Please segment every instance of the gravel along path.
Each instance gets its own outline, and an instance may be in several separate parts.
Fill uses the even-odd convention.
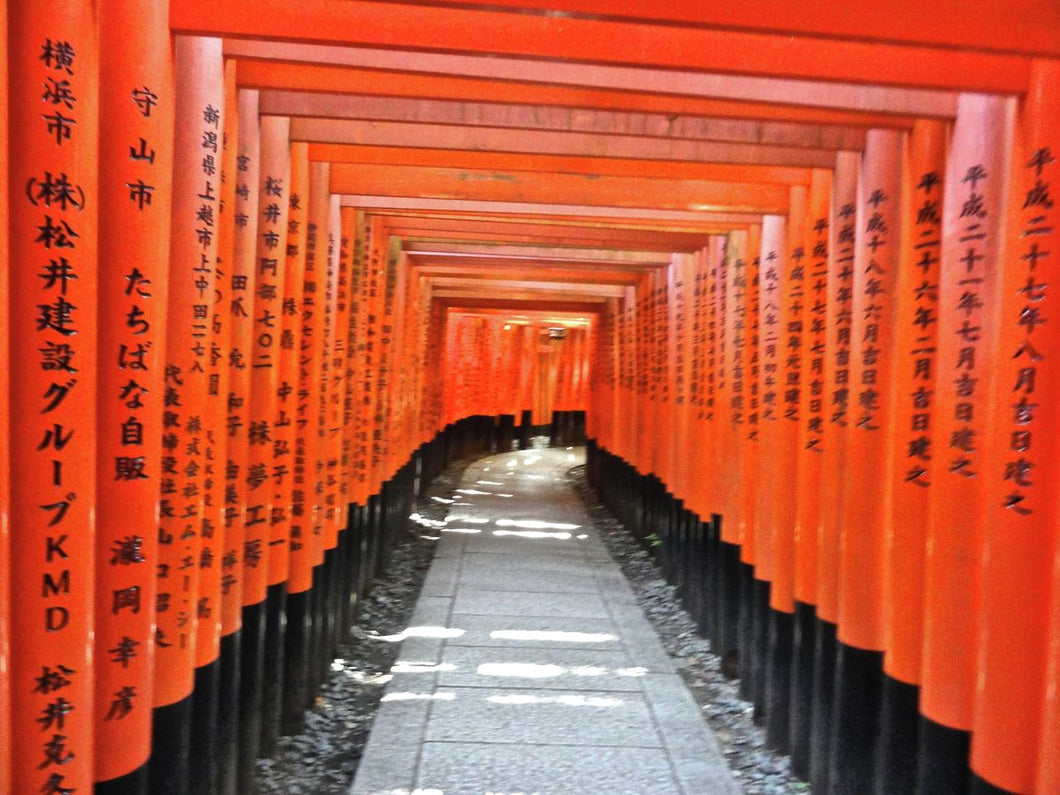
[[[332,795],[348,791],[370,731],[375,712],[399,649],[401,634],[411,616],[438,539],[435,523],[445,518],[452,495],[468,462],[457,462],[435,481],[395,546],[386,576],[377,580],[357,619],[353,641],[344,645],[332,666],[332,675],[307,717],[305,732],[281,740],[276,756],[258,762],[258,792],[264,795]],[[719,659],[710,652],[709,642],[696,634],[694,623],[650,556],[602,505],[586,481],[583,465],[571,468],[567,478],[583,501],[603,542],[622,569],[646,615],[677,665],[721,746],[736,779],[748,794],[784,795],[809,792],[809,785],[792,777],[788,758],[765,747],[765,731],[752,721],[753,706],[739,697],[736,683],[722,675]]]

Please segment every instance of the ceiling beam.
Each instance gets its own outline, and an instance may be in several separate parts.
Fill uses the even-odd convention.
[[[259,106],[261,114],[306,118],[328,118],[381,122],[401,122],[408,125],[435,125],[432,130],[445,125],[594,134],[598,136],[620,135],[674,140],[707,141],[832,150],[863,150],[867,131],[861,127],[742,119],[713,118],[657,113],[653,114],[592,109],[442,100],[266,90],[260,94]]]
[[[1029,76],[1029,58],[1019,56],[775,34],[659,25],[641,22],[530,15],[497,11],[371,2],[364,0],[299,0],[255,0],[252,11],[244,0],[173,0],[170,10],[171,28],[175,33],[282,41],[351,45],[415,51],[493,54],[561,62],[568,61],[807,80],[837,81],[934,89],[1012,93],[1025,92]]]
[[[407,197],[432,197],[437,199],[571,204],[595,206],[684,210],[730,211],[783,214],[787,209],[789,196],[787,186],[701,180],[676,180],[561,174],[530,174],[523,172],[484,171],[406,166],[382,166],[351,164],[334,164],[330,170],[331,193],[346,194],[362,191],[375,195]]]

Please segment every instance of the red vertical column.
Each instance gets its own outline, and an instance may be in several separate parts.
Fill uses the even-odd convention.
[[[226,529],[226,509],[228,434],[228,405],[231,369],[229,360],[232,338],[229,276],[234,256],[237,123],[235,64],[227,61],[224,68],[224,96],[219,153],[210,152],[203,157],[203,171],[220,179],[219,199],[214,220],[217,242],[213,302],[210,315],[208,410],[203,414],[204,446],[202,543],[198,561],[199,589],[196,612],[197,616],[195,695],[193,706],[191,791],[217,791],[220,773],[224,767],[223,781],[227,783],[233,758],[230,716],[238,711],[235,682],[229,674],[232,662],[220,663],[222,635],[224,631],[225,554],[229,544]]]
[[[932,438],[940,441],[933,448],[926,571],[919,772],[920,786],[938,789],[964,787],[968,776],[968,747],[976,690],[979,624],[982,606],[980,593],[987,483],[992,463],[987,457],[987,401],[994,392],[1000,357],[994,357],[989,345],[998,329],[1004,221],[1014,103],[1007,99],[961,94],[945,177],[938,313],[938,337]],[[1010,384],[1006,401],[1018,403],[1027,382]]]
[[[156,609],[157,615],[151,779],[187,786],[189,775],[200,558],[203,545],[207,429],[203,418],[217,402],[209,399],[210,333],[214,298],[220,177],[218,169],[223,133],[221,113],[224,100],[223,66],[220,39],[178,37],[175,51],[177,128],[174,144],[173,196],[163,404],[163,449]]]
[[[782,413],[780,406],[782,386],[781,371],[783,359],[782,310],[782,277],[787,259],[786,246],[786,219],[780,216],[764,216],[762,229],[759,280],[760,288],[759,327],[759,442],[761,470],[757,482],[775,482],[776,428]],[[776,509],[773,495],[759,489],[757,511],[760,543],[756,546],[755,578],[764,585],[772,582],[775,576],[777,550],[775,545]],[[761,613],[756,619],[767,620],[767,614]]]
[[[241,626],[241,593],[242,509],[245,504],[238,489],[240,464],[236,464],[245,448],[241,407],[232,397],[238,392],[245,400],[245,386],[241,385],[245,363],[241,358],[244,344],[242,319],[236,306],[242,307],[243,295],[236,296],[236,238],[240,230],[238,186],[239,179],[238,98],[235,60],[225,61],[224,73],[225,87],[221,168],[222,180],[217,265],[217,302],[214,313],[214,347],[212,351],[211,393],[222,406],[221,418],[214,431],[214,468],[211,515],[218,526],[218,546],[210,563],[215,569],[210,576],[216,581],[217,595],[213,606],[220,622],[217,657],[219,661],[215,735],[213,739],[216,749],[216,791],[227,794],[235,791],[239,701],[239,630]]]
[[[117,321],[102,324],[99,331],[97,468],[102,475],[97,486],[96,588],[95,777],[97,791],[147,792],[147,762],[151,752],[151,710],[155,648],[153,633],[159,536],[151,530],[158,525],[161,475],[164,357],[166,346],[166,287],[169,271],[173,153],[174,89],[167,3],[136,0],[108,0],[100,4],[100,113],[107,121],[100,139],[100,305],[113,306]],[[136,594],[142,609],[113,609],[122,594]]]
[[[10,690],[10,586],[0,586],[0,795],[9,795],[11,791],[11,753],[12,733]],[[8,251],[9,231],[8,194],[9,188],[7,158],[0,160],[0,242],[0,310],[0,314],[9,318],[9,262]],[[0,456],[0,583],[10,583],[10,462],[8,456]],[[8,331],[5,327],[0,333],[0,442],[6,449],[10,449],[9,380],[10,353]],[[8,96],[7,0],[0,0],[0,141],[7,142]]]
[[[790,204],[785,231],[787,258],[780,272],[780,321],[777,327],[778,362],[776,407],[777,419],[772,430],[772,449],[770,467],[773,479],[771,530],[774,564],[770,595],[769,632],[766,675],[767,683],[767,742],[786,752],[790,749],[790,690],[795,598],[795,527],[796,517],[801,394],[805,388],[803,366],[806,293],[806,273],[809,257],[805,242],[807,228],[808,188],[800,185],[790,188]]]
[[[296,366],[291,315],[287,314],[287,287],[291,282],[286,273],[286,247],[290,189],[290,168],[289,117],[266,117],[261,118],[261,191],[259,199],[258,246],[258,278],[255,314],[255,350],[258,355],[252,376],[260,376],[254,387],[264,380],[272,387],[272,397],[267,406],[260,404],[256,392],[251,396],[251,449],[256,449],[256,430],[267,430],[268,438],[261,451],[266,462],[267,483],[261,487],[268,492],[268,550],[266,575],[266,625],[264,649],[263,714],[260,755],[272,756],[279,733],[283,669],[286,587],[289,565],[290,502],[294,443],[294,386],[290,379]],[[254,426],[267,416],[267,426]]]
[[[260,167],[257,186],[248,186],[258,194],[256,225],[255,283],[247,428],[248,443],[247,478],[248,491],[244,549],[244,597],[243,678],[241,685],[244,715],[241,755],[241,776],[251,776],[250,750],[257,756],[273,735],[278,717],[279,651],[273,644],[283,617],[283,588],[270,588],[271,565],[269,559],[273,552],[286,558],[287,529],[280,520],[273,526],[277,430],[283,322],[282,294],[285,275],[285,225],[276,221],[287,213],[287,161],[289,149],[287,128],[279,117],[265,117],[257,120],[260,149]]]
[[[1060,210],[1055,201],[1060,184],[1060,63],[1039,61],[1033,65],[1030,89],[1021,108],[1013,150],[1011,187],[1008,193],[1007,240],[1009,248],[1003,261],[996,356],[997,374],[984,475],[987,492],[982,581],[982,601],[971,763],[974,774],[995,787],[1011,791],[1051,791],[1042,779],[1035,790],[1038,759],[1055,766],[1060,744],[1041,743],[1042,713],[1050,693],[1045,679],[1048,656],[1049,603],[1040,595],[1060,586],[1053,578],[1058,552],[1058,481],[1060,474],[1060,378],[1049,357],[1060,348],[1056,295],[1049,288],[1049,278],[1060,255]]]
[[[285,334],[288,329],[288,302],[292,302],[294,323],[290,327],[293,336],[295,371],[284,375],[293,387],[294,405],[293,413],[294,433],[291,500],[290,553],[287,602],[287,654],[285,658],[281,729],[284,734],[299,732],[303,725],[303,715],[309,700],[309,657],[312,634],[311,591],[313,581],[314,555],[313,532],[314,504],[311,484],[307,476],[309,464],[308,443],[310,392],[307,381],[315,358],[309,351],[309,341],[303,332],[307,322],[306,303],[308,212],[310,198],[308,144],[291,143],[291,178],[286,247],[288,277],[297,276],[298,283],[289,282],[285,294]]]
[[[97,253],[98,49],[95,8],[79,1],[49,4],[15,3],[8,9],[9,129],[19,132],[7,141],[10,185],[10,238],[7,244],[11,263],[8,331],[10,336],[10,382],[22,395],[10,404],[10,461],[18,463],[18,476],[11,483],[11,555],[10,590],[20,601],[11,616],[12,773],[10,781],[13,792],[44,792],[58,788],[88,792],[93,782],[93,680],[91,639],[93,630],[96,455]],[[120,306],[114,308],[113,322],[121,322]],[[138,602],[137,609],[150,612],[150,605]]]
[[[829,247],[832,176],[830,171],[816,169],[812,172],[807,212],[803,227],[804,265],[802,333],[802,371],[800,381],[798,444],[796,457],[797,485],[794,521],[794,625],[792,639],[790,735],[793,770],[803,779],[809,779],[813,708],[813,673],[820,517],[820,492],[825,414],[825,385],[824,375],[827,335],[827,314]]]
[[[889,430],[890,459],[886,488],[890,491],[886,531],[886,569],[884,609],[884,674],[881,707],[880,752],[876,781],[908,791],[915,789],[917,729],[924,577],[930,462],[932,454],[931,424],[935,371],[939,261],[941,237],[945,128],[942,122],[918,121],[906,143],[903,173],[901,250],[896,293],[897,308],[894,376],[892,382],[893,421]]]
[[[839,152],[836,158],[829,223],[829,255],[826,310],[824,422],[822,438],[816,585],[817,598],[813,685],[814,701],[811,735],[810,779],[814,787],[827,789],[831,741],[832,699],[836,653],[836,626],[839,614],[838,601],[840,530],[843,524],[846,443],[850,412],[850,372],[853,280],[856,236],[856,194],[860,156],[853,152]]]
[[[888,430],[894,413],[890,382],[894,371],[894,343],[896,331],[896,278],[899,260],[901,217],[901,136],[897,132],[872,130],[868,135],[858,187],[852,305],[848,432],[843,526],[840,533],[838,646],[836,664],[831,787],[855,792],[871,787],[878,720],[882,668],[885,505],[881,474],[886,471]]]

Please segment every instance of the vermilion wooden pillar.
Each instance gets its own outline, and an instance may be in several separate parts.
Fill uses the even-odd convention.
[[[260,756],[272,756],[280,727],[286,595],[289,558],[291,471],[294,464],[293,387],[285,378],[296,364],[293,343],[284,344],[285,327],[293,316],[285,315],[286,285],[286,245],[290,190],[289,118],[265,116],[261,120],[261,164],[258,233],[258,275],[255,311],[255,360],[252,365],[251,423],[251,467],[256,460],[253,452],[259,448],[267,479],[261,488],[268,507],[266,594],[266,626],[264,642],[263,712]],[[264,444],[256,445],[255,425],[268,436]],[[269,389],[269,399],[263,399],[260,389]]]
[[[901,213],[901,136],[897,132],[872,130],[868,135],[858,186],[852,304],[847,458],[845,464],[844,525],[840,528],[838,626],[830,785],[832,792],[865,791],[871,788],[877,737],[883,643],[884,531],[884,477],[887,461],[887,432],[894,411],[890,385],[894,367],[893,348],[896,330],[895,289],[899,261]]]
[[[823,430],[818,539],[817,604],[813,677],[814,707],[811,734],[810,779],[814,787],[828,790],[828,771],[832,734],[832,700],[836,651],[836,626],[839,617],[838,600],[840,533],[844,521],[843,514],[847,432],[851,410],[850,397],[850,364],[852,337],[852,300],[856,230],[856,190],[860,158],[856,152],[842,152],[837,155],[834,172],[830,221],[826,352],[824,365],[825,397],[825,421]]]
[[[218,340],[220,358],[216,361],[218,397],[224,402],[223,457],[217,460],[221,471],[216,475],[223,541],[219,557],[219,596],[220,628],[216,744],[217,766],[216,790],[224,795],[231,795],[236,791],[237,776],[242,586],[243,517],[245,509],[245,489],[241,475],[245,469],[246,445],[245,409],[249,378],[245,352],[250,340],[249,316],[252,308],[245,271],[236,255],[237,239],[243,236],[241,182],[239,137],[240,113],[236,80],[236,62],[230,59],[225,62],[225,103],[221,203],[218,261],[218,291],[223,300],[214,314],[223,313],[224,332]]]
[[[100,303],[122,321],[102,323],[99,330],[98,480],[96,498],[97,528],[95,707],[96,792],[147,792],[147,762],[151,752],[151,709],[155,647],[153,610],[157,585],[159,504],[160,500],[167,288],[169,269],[173,159],[174,87],[167,1],[106,0],[100,4],[100,113],[107,121],[100,139]],[[114,594],[137,593],[142,609],[114,609]]]
[[[7,139],[10,191],[9,287],[10,385],[19,389],[18,399],[10,401],[10,460],[18,465],[18,477],[11,482],[11,592],[20,601],[11,615],[12,772],[10,778],[13,792],[45,792],[57,786],[87,792],[93,785],[93,682],[92,657],[96,460],[97,249],[98,191],[98,53],[96,7],[81,2],[19,3],[8,7],[9,129],[19,133]],[[118,596],[119,611],[150,611],[152,605]],[[113,322],[120,322],[120,308],[114,307]]]
[[[0,587],[0,783],[0,795],[10,795],[12,783],[11,758],[12,731],[10,691],[10,587]],[[8,165],[6,157],[0,160],[0,297],[0,315],[9,317],[9,260]],[[8,456],[0,456],[0,582],[10,582],[10,462]],[[0,333],[0,442],[6,449],[10,449],[9,383],[9,368],[10,354],[8,331],[5,327]],[[0,139],[6,147],[8,131],[8,97],[7,1],[0,0]]]
[[[781,404],[783,391],[782,371],[783,357],[782,309],[783,305],[782,280],[787,261],[786,220],[783,216],[764,216],[762,227],[759,276],[759,421],[758,425],[760,470],[755,482],[776,482],[777,472],[778,425],[782,416]],[[777,565],[777,503],[760,488],[756,507],[758,534],[755,550],[755,569],[752,590],[754,629],[750,653],[751,663],[752,695],[758,715],[766,715],[768,633],[772,584],[775,580]]]
[[[236,125],[229,120],[237,115],[233,65],[226,62],[224,69],[224,101],[221,117],[220,152],[205,162],[220,180],[219,197],[214,225],[217,241],[213,303],[210,314],[207,408],[203,415],[204,443],[202,544],[199,556],[199,596],[196,609],[197,619],[195,694],[193,706],[191,792],[217,792],[221,766],[230,767],[229,732],[224,733],[227,757],[222,757],[222,725],[227,731],[227,720],[233,705],[232,690],[239,691],[225,676],[229,669],[221,660],[221,637],[224,630],[224,556],[228,547],[225,519],[227,476],[228,420],[227,401],[230,389],[231,311],[230,264],[234,258],[235,159],[237,154]]]
[[[807,256],[805,237],[807,229],[808,191],[805,186],[791,186],[790,206],[786,224],[786,259],[779,271],[779,322],[776,328],[777,364],[775,410],[776,421],[773,428],[770,468],[773,478],[771,543],[774,562],[770,593],[769,633],[766,675],[767,685],[766,721],[768,742],[786,753],[790,748],[790,686],[795,597],[795,530],[798,476],[799,415],[801,390],[805,388],[803,367]]]
[[[230,142],[235,148],[235,161],[231,181],[234,188],[232,257],[229,269],[229,379],[226,403],[227,433],[225,480],[225,552],[222,564],[222,679],[227,689],[231,710],[220,715],[220,756],[218,787],[221,792],[239,791],[241,773],[248,764],[243,737],[243,722],[251,705],[243,700],[244,645],[249,637],[255,650],[262,626],[252,621],[248,631],[244,624],[244,590],[246,573],[247,535],[245,527],[248,496],[249,418],[255,307],[258,182],[260,163],[256,92],[238,89],[227,83],[235,79],[230,62],[226,67],[226,98],[231,111],[225,118],[235,120],[230,133]],[[260,615],[251,609],[249,618],[256,619]]]
[[[890,505],[887,510],[884,611],[884,676],[881,696],[880,741],[876,775],[877,787],[909,792],[915,788],[922,624],[925,549],[932,448],[932,406],[936,369],[939,257],[941,238],[943,179],[945,172],[945,124],[935,121],[919,121],[904,146],[901,248],[896,288],[897,318],[894,376],[892,380],[893,421],[889,429],[890,465],[887,470]]]
[[[1019,403],[1028,382],[1004,384],[995,379],[1004,353],[994,356],[990,346],[998,329],[1005,206],[1015,100],[973,95],[960,95],[945,179],[939,294],[937,369],[932,437],[938,441],[933,452],[927,548],[922,689],[920,698],[919,785],[922,792],[967,786],[969,733],[972,727],[977,677],[978,642],[982,605],[980,592],[987,482],[996,463],[987,456],[987,411],[994,389],[1006,389],[1004,403]]]
[[[827,171],[816,169],[812,172],[803,232],[803,310],[801,322],[802,370],[799,385],[796,511],[794,519],[794,622],[792,638],[790,736],[793,771],[804,780],[809,779],[813,709],[813,666],[815,641],[820,510],[820,488],[826,403],[826,384],[824,377],[827,337],[827,303],[832,175]]]
[[[240,779],[244,787],[253,774],[253,759],[260,754],[262,740],[271,729],[265,725],[275,720],[267,699],[277,675],[275,647],[270,647],[271,633],[282,619],[283,587],[270,588],[270,558],[272,551],[275,444],[282,329],[282,298],[285,264],[285,227],[272,223],[277,213],[286,214],[287,155],[288,147],[287,132],[276,117],[266,117],[259,120],[260,162],[257,189],[255,296],[249,366],[251,371],[248,410],[247,514],[245,519],[243,680],[241,688],[246,718],[241,737]],[[262,630],[260,636],[252,638],[251,624]]]
[[[311,412],[310,374],[319,361],[312,351],[313,294],[305,289],[310,260],[307,245],[309,190],[309,166],[307,144],[293,143],[291,150],[291,181],[288,217],[287,254],[287,275],[299,278],[298,284],[288,283],[284,300],[293,302],[292,330],[296,370],[287,374],[285,361],[285,380],[290,379],[294,389],[294,408],[291,414],[294,425],[294,461],[291,470],[290,538],[284,678],[281,724],[282,733],[297,733],[304,724],[304,712],[309,701],[309,653],[313,628],[310,603],[314,563],[314,524],[315,505],[311,480],[307,476],[311,466],[309,438],[316,439],[315,412]],[[287,314],[285,305],[285,332]]]
[[[1060,375],[1050,359],[1060,348],[1060,330],[1054,322],[1058,298],[1048,286],[1060,253],[1060,210],[1055,201],[1060,184],[1060,62],[1035,62],[1031,85],[1020,111],[1013,150],[1011,186],[1007,196],[1007,245],[1000,286],[995,398],[986,448],[986,489],[981,618],[971,757],[972,769],[979,781],[1003,790],[1048,792],[1060,785],[1060,775],[1049,781],[1038,772],[1060,767],[1060,745],[1042,730],[1043,706],[1060,697],[1047,682],[1049,604],[1041,595],[1060,584],[1053,576],[1060,549],[1058,489],[1060,402]]]
[[[177,130],[175,138],[170,268],[167,298],[167,327],[163,403],[163,445],[158,577],[155,683],[151,770],[152,785],[157,791],[182,792],[189,786],[190,744],[201,552],[203,531],[207,429],[204,414],[216,408],[216,398],[209,398],[210,337],[216,261],[224,92],[221,42],[217,39],[178,37],[175,48]]]
[[[306,367],[300,375],[300,389],[307,394],[308,407],[305,413],[304,441],[300,438],[299,444],[305,446],[306,485],[311,502],[313,571],[311,603],[313,627],[310,654],[309,700],[313,699],[321,680],[321,663],[324,633],[324,590],[326,586],[324,567],[324,455],[322,415],[323,410],[324,314],[326,307],[327,236],[330,207],[329,178],[330,169],[328,163],[310,163],[305,275],[303,290],[303,363]]]

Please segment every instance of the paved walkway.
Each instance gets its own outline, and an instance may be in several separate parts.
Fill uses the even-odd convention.
[[[585,459],[581,450],[544,449],[491,456],[469,467],[442,529],[438,548],[371,733],[352,792],[429,795],[563,793],[685,793],[697,795],[740,792],[699,710],[637,604],[622,574],[593,531],[579,499],[565,483],[564,471]]]

